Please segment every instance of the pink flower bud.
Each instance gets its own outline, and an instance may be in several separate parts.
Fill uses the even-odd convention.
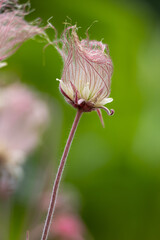
[[[33,37],[38,34],[44,35],[44,29],[40,28],[32,23],[28,23],[28,22],[24,20],[24,16],[30,13],[26,11],[27,4],[19,5],[16,0],[0,0],[0,67],[3,67],[5,64],[1,62],[7,58],[15,52],[21,45],[24,41],[28,39]]]
[[[110,57],[107,45],[102,43],[95,40],[91,41],[87,38],[88,39],[79,40],[76,30],[77,30],[76,26],[72,26],[65,29],[62,35],[60,40],[56,41],[56,46],[64,61],[64,66],[62,76],[60,82],[60,89],[61,93],[65,96],[66,100],[76,108],[82,109],[82,111],[87,112],[94,110],[98,110],[98,113],[102,121],[101,114],[99,108],[106,110],[109,115],[113,115],[113,110],[109,111],[104,105],[108,103],[113,101],[113,99],[109,97],[110,91],[111,79],[113,68],[112,61]],[[58,45],[61,44],[61,47]]]
[[[62,213],[55,217],[55,218],[51,227],[51,230],[50,235],[56,236],[57,237],[63,240],[84,240],[84,238],[83,236],[85,231],[84,230],[84,226],[82,223],[82,222],[78,216],[71,214],[66,213]]]

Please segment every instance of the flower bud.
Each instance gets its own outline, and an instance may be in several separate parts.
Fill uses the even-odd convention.
[[[72,26],[65,29],[60,40],[56,41],[56,46],[64,61],[64,66],[62,76],[60,80],[60,92],[64,95],[67,102],[76,108],[78,108],[85,112],[89,112],[93,110],[97,111],[102,121],[100,109],[104,109],[109,115],[113,115],[113,110],[109,111],[104,105],[113,101],[113,99],[109,97],[110,92],[111,78],[113,69],[113,65],[109,53],[107,45],[102,43],[95,40],[91,41],[87,38],[88,39],[79,40],[76,26]],[[61,47],[58,45],[61,44]]]

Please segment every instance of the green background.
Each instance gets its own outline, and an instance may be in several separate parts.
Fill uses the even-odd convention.
[[[68,17],[72,19],[72,23],[80,26],[78,33],[81,38],[85,37],[86,29],[97,19],[89,31],[90,39],[103,40],[109,47],[114,66],[111,89],[111,96],[115,100],[107,106],[115,110],[115,115],[110,117],[103,111],[105,126],[103,130],[96,112],[86,113],[82,116],[67,162],[63,179],[63,183],[71,184],[79,191],[81,208],[79,212],[93,239],[100,240],[160,240],[160,26],[158,12],[158,2],[154,1],[153,8],[151,3],[143,1],[79,0],[70,0],[66,1],[58,0],[31,0],[31,6],[36,10],[26,18],[30,20],[40,17],[45,26],[48,19],[53,16],[50,21],[56,28],[59,34],[63,31],[64,27],[63,23]],[[43,184],[41,176],[48,174],[52,183],[70,128],[77,111],[67,104],[58,89],[56,78],[61,78],[63,66],[61,57],[52,46],[47,47],[43,52],[44,42],[28,40],[13,56],[8,59],[8,66],[2,72],[16,73],[21,80],[44,94],[50,106],[52,118],[49,129],[40,148],[30,157],[25,166],[25,176],[20,186],[8,207],[2,210],[4,215],[8,214],[9,224],[4,227],[9,234],[6,239],[13,240],[22,239],[21,234],[31,225],[24,220],[28,210],[28,203],[33,191],[35,181],[39,183],[39,190]],[[54,31],[49,30],[50,39],[54,39]],[[40,176],[36,173],[40,171]],[[31,216],[33,219],[34,211]],[[48,168],[50,163],[52,167]]]

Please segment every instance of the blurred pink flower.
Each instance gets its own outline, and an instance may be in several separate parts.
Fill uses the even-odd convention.
[[[62,213],[57,216],[55,216],[55,218],[53,221],[50,232],[50,236],[52,235],[62,240],[84,240],[84,238],[83,236],[85,231],[84,226],[82,223],[82,220],[77,216],[74,214]]]
[[[94,110],[98,111],[99,116],[101,117],[100,109],[104,109],[109,115],[113,115],[113,110],[109,111],[104,105],[113,101],[113,99],[109,98],[110,90],[111,79],[113,68],[112,61],[109,55],[109,51],[107,45],[97,41],[91,41],[87,38],[80,41],[76,32],[77,30],[76,26],[73,26],[66,28],[62,34],[61,39],[56,41],[56,46],[64,61],[64,67],[62,75],[60,82],[60,90],[65,97],[67,101],[71,104],[76,108],[82,109],[82,111],[87,112]]]
[[[55,215],[53,221],[51,225],[49,236],[49,239],[74,240],[84,240],[87,232],[85,225],[80,217],[78,213],[78,201],[79,201],[77,193],[74,189],[67,188],[60,194],[59,195],[56,204]],[[42,210],[47,211],[50,198],[50,195],[47,191],[43,196],[41,202],[40,200]]]
[[[0,0],[0,64],[0,68],[6,65],[6,63],[2,63],[1,61],[5,60],[7,58],[15,52],[21,45],[24,41],[35,36],[36,35],[45,35],[44,30],[43,28],[40,28],[32,23],[28,23],[28,22],[24,20],[24,16],[28,14],[30,12],[27,12],[26,7],[27,9],[27,4],[19,5],[17,0]]]
[[[28,153],[29,153],[36,147],[39,142],[40,138],[41,130],[43,130],[47,124],[49,119],[49,114],[48,109],[45,103],[37,97],[35,93],[31,91],[26,87],[17,83],[15,83],[5,87],[1,87],[0,92],[0,169],[5,171],[11,175],[19,177],[22,172],[21,166],[25,159]]]

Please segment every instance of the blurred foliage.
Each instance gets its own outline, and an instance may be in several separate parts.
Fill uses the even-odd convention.
[[[159,22],[145,2],[100,0],[80,0],[76,1],[72,0],[48,0],[44,1],[32,0],[31,4],[36,10],[26,19],[42,18],[44,25],[52,15],[51,21],[60,34],[64,27],[63,23],[66,19],[70,22],[67,16],[72,19],[72,23],[81,27],[78,31],[80,37],[84,38],[86,30],[93,22],[97,20],[89,30],[90,39],[102,40],[109,45],[110,52],[114,65],[111,96],[115,100],[107,107],[115,109],[115,116],[109,117],[104,113],[105,129],[103,129],[95,112],[84,114],[79,125],[68,159],[63,179],[64,182],[73,184],[80,192],[82,200],[81,214],[93,238],[99,240],[107,239],[112,240],[156,240],[160,239],[159,223],[160,219],[160,104],[160,66],[160,33]],[[8,60],[8,67],[2,70],[16,73],[22,81],[32,86],[47,96],[52,103],[53,111],[53,121],[40,148],[30,158],[25,167],[26,171],[25,177],[19,189],[13,199],[11,199],[10,219],[9,240],[21,239],[21,232],[25,233],[27,229],[25,223],[29,200],[38,183],[38,189],[42,189],[41,183],[46,174],[51,175],[50,180],[52,182],[76,111],[65,102],[58,89],[58,83],[55,78],[61,78],[62,64],[60,56],[52,46],[47,47],[43,52],[44,43],[30,40],[23,44],[16,54]],[[54,31],[49,30],[50,37],[54,39]],[[53,169],[46,167],[53,161]],[[4,208],[0,215],[4,213]]]

